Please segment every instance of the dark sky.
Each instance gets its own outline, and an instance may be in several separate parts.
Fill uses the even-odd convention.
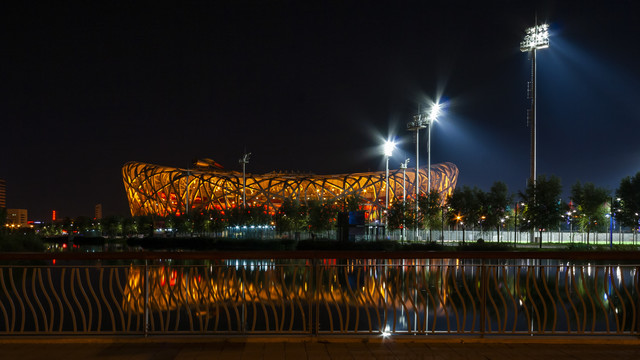
[[[578,180],[615,190],[622,178],[640,171],[639,118],[640,85],[639,14],[632,1],[483,2],[445,1],[438,5],[428,1],[376,3],[364,1],[232,1],[175,2],[97,1],[71,5],[54,2],[11,2],[1,5],[0,113],[1,121],[0,177],[7,181],[7,206],[28,209],[31,220],[46,219],[55,208],[60,216],[93,215],[94,204],[102,203],[105,215],[129,213],[121,175],[121,165],[132,160],[186,168],[194,158],[210,157],[231,170],[240,170],[238,160],[245,149],[253,153],[248,171],[294,170],[327,174],[384,169],[379,143],[389,135],[402,142],[390,166],[396,169],[406,155],[415,161],[415,147],[405,126],[419,107],[440,96],[447,110],[432,130],[432,163],[451,161],[460,168],[459,185],[476,185],[486,190],[497,180],[506,182],[513,193],[523,188],[529,175],[529,130],[526,123],[526,84],[530,75],[530,61],[518,48],[526,27],[533,25],[535,16],[551,25],[551,48],[538,52],[538,173],[559,175],[566,191]],[[422,146],[420,164],[426,164],[427,149]],[[420,143],[427,145],[424,131]]]

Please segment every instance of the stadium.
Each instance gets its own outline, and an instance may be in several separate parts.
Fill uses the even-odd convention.
[[[385,208],[386,176],[384,171],[329,175],[304,174],[276,172],[259,175],[246,173],[244,179],[242,172],[225,170],[210,159],[196,161],[193,169],[184,169],[137,162],[127,162],[122,169],[123,180],[132,216],[153,215],[165,216],[171,214],[182,215],[188,207],[189,211],[223,210],[243,205],[243,193],[247,206],[263,206],[270,213],[275,213],[285,199],[296,200],[303,204],[313,200],[332,203],[354,196],[360,197],[364,209],[376,213]],[[389,171],[389,203],[402,200],[405,193],[408,200],[415,197],[415,173],[415,169],[397,169]],[[458,169],[452,162],[431,165],[431,189],[438,192],[442,201],[454,191],[458,176]],[[427,171],[423,166],[420,170],[420,194],[427,194]]]

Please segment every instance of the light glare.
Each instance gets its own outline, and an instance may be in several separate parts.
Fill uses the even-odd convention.
[[[384,155],[388,157],[391,157],[394,149],[396,148],[396,143],[393,141],[391,141],[387,140],[384,145]]]
[[[523,53],[537,49],[549,48],[549,39],[548,24],[542,24],[527,29],[525,38],[520,45],[520,49]]]

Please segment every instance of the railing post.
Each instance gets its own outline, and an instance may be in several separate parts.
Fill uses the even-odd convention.
[[[144,276],[144,282],[145,286],[144,295],[144,336],[147,337],[149,330],[149,280],[148,261],[149,260],[145,259]]]
[[[482,259],[481,268],[481,281],[480,285],[481,289],[481,306],[480,323],[480,327],[481,337],[484,337],[486,325],[485,323],[486,321],[486,277],[487,275],[486,270],[485,259]]]
[[[636,306],[636,328],[635,330],[637,335],[640,336],[640,266],[638,266],[637,265],[635,274]]]
[[[314,313],[312,323],[312,329],[313,335],[317,337],[319,332],[319,306],[318,289],[320,281],[320,273],[318,270],[318,263],[317,259],[312,259],[312,263],[313,283],[312,287],[313,305]]]

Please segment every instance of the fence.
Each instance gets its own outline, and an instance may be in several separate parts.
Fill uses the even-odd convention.
[[[202,253],[38,254],[15,256],[0,253],[0,260],[16,260],[47,263],[26,265],[5,264],[0,267],[0,335],[81,335],[252,334],[329,334],[506,335],[640,335],[639,255],[635,253],[609,253],[606,259],[600,255],[572,253],[400,253],[378,256],[367,253],[308,253],[247,252],[243,253]],[[114,261],[127,264],[108,264]]]
[[[474,242],[481,238],[486,241],[491,242],[505,242],[519,244],[524,244],[531,243],[530,232],[521,232],[512,230],[506,230],[498,232],[494,230],[469,229],[464,231],[435,228],[430,230],[419,230],[417,238],[423,241],[428,240],[439,242],[451,243]],[[567,231],[543,231],[542,236],[543,244],[548,243],[564,244],[575,243],[579,243],[595,245],[609,245],[611,241],[614,244],[639,244],[637,234],[630,232],[614,232],[613,234],[606,232],[595,232],[588,234],[583,232]],[[402,240],[402,234],[401,230],[391,230],[388,237],[393,240]],[[406,229],[405,239],[409,241],[415,241],[416,237],[415,230]],[[376,239],[376,234],[370,234],[366,239]],[[533,236],[538,237],[541,236],[537,231]],[[384,238],[380,234],[377,238]]]
[[[370,241],[387,238],[399,241],[403,240],[412,241],[432,241],[450,243],[474,242],[481,238],[486,241],[493,242],[505,242],[519,244],[531,243],[530,232],[524,232],[505,229],[498,232],[494,230],[484,230],[472,228],[466,230],[445,228],[419,229],[417,236],[415,230],[406,229],[404,233],[400,229],[389,230],[386,235],[382,227],[368,226],[352,239],[359,241]],[[608,232],[594,232],[589,234],[582,232],[563,230],[561,231],[543,231],[542,236],[543,243],[553,243],[560,244],[579,243],[595,245],[622,244],[639,244],[637,233],[616,231],[612,234]],[[266,239],[288,237],[303,240],[308,240],[317,237],[333,239],[337,239],[337,230],[328,230],[313,234],[308,231],[278,234],[274,229],[242,229],[234,229],[226,231],[222,235],[226,237],[239,238],[251,238]],[[540,234],[537,231],[534,236],[539,238]]]

